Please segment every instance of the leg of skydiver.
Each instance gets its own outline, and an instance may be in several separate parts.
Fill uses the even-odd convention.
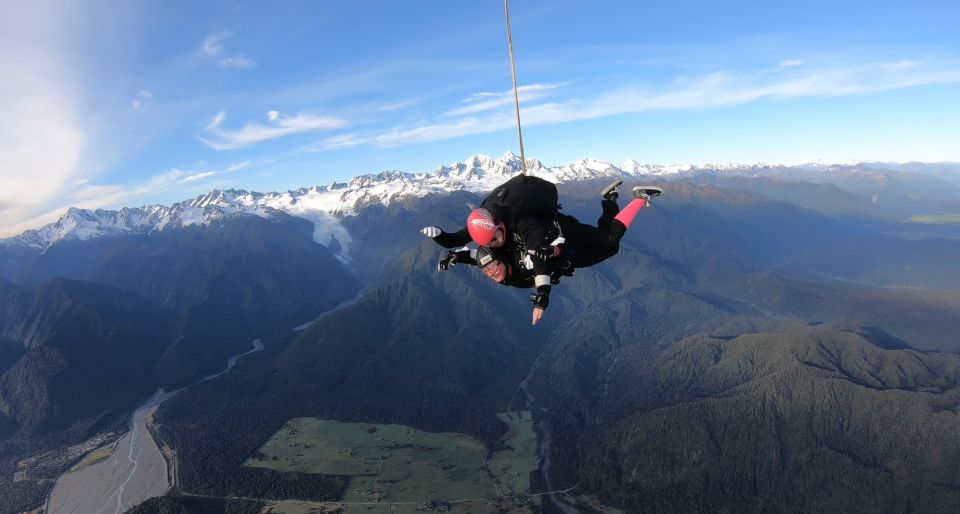
[[[607,221],[607,228],[603,229],[581,223],[571,216],[561,215],[558,220],[570,248],[571,262],[575,268],[588,267],[604,260],[616,254],[619,249],[619,239],[614,240],[610,234],[614,227],[622,224],[616,221]]]
[[[650,198],[661,195],[662,191],[659,187],[653,186],[635,186],[632,191],[634,199],[615,216],[615,222],[611,224],[610,231],[610,236],[618,244],[626,230],[630,226],[639,210],[648,205]]]
[[[601,200],[602,213],[597,222],[597,227],[601,229],[607,229],[615,217],[620,211],[619,207],[615,201],[607,200]]]
[[[619,207],[617,204],[619,193],[619,186],[624,182],[620,179],[617,179],[600,191],[601,200],[602,213],[597,222],[597,227],[601,229],[605,229],[609,227],[610,223],[619,212]]]
[[[641,198],[635,198],[615,216],[615,220],[620,222],[625,228],[629,228],[639,210],[647,205],[646,200]]]
[[[589,226],[581,223],[574,218],[560,215],[559,222],[567,241],[574,249],[572,261],[575,268],[588,267],[607,259],[618,253],[620,241],[639,210],[646,206],[650,198],[660,194],[660,189],[653,186],[637,186],[633,192],[634,199],[608,223],[606,228]]]

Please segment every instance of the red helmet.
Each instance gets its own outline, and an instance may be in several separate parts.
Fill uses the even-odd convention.
[[[467,221],[467,228],[470,235],[474,242],[481,246],[488,245],[494,237],[497,229],[503,229],[503,224],[497,221],[490,211],[483,208],[479,208],[472,211],[469,215]]]

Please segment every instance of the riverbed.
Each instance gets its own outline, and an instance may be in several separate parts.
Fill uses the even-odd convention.
[[[160,404],[155,400],[135,411],[132,421],[132,429],[117,442],[110,458],[63,475],[59,477],[48,499],[47,514],[89,513],[96,514],[125,512],[145,499],[165,494],[170,487],[166,462],[146,427],[147,420],[154,414]]]
[[[539,436],[539,444],[538,453],[540,460],[540,471],[548,492],[547,496],[553,505],[566,514],[579,514],[578,510],[562,501],[557,494],[551,493],[555,490],[549,473],[550,465],[550,446],[552,442],[552,437],[542,416],[547,412],[545,408],[537,406],[535,398],[529,390],[529,383],[540,365],[539,355],[529,370],[526,377],[520,384],[519,389],[525,397],[526,408],[532,413],[538,411],[540,419],[536,426],[536,431]],[[571,490],[579,484],[576,484],[563,492]]]
[[[164,495],[171,487],[167,463],[147,427],[149,422],[161,403],[186,388],[170,392],[160,389],[131,415],[129,431],[114,444],[114,450],[111,456],[104,460],[61,475],[57,480],[47,500],[47,514],[71,514],[80,513],[103,514],[120,514],[150,498]],[[241,357],[263,350],[262,340],[256,339],[251,350],[228,359],[227,366],[223,371],[203,378],[200,382],[211,380],[229,372]]]

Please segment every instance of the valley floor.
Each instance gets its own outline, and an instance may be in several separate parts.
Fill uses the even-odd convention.
[[[364,511],[378,511],[378,504],[386,512],[446,511],[461,512],[530,512],[530,507],[541,504],[539,498],[529,495],[530,477],[538,468],[536,440],[531,413],[525,411],[501,413],[497,417],[509,427],[495,450],[491,452],[478,440],[463,434],[425,432],[401,425],[378,425],[305,418],[291,420],[256,452],[247,462],[247,466],[266,468],[286,472],[293,471],[350,476],[350,482],[341,502],[317,503],[294,501],[268,503],[269,511],[294,513],[337,509],[349,505],[364,505]]]
[[[59,478],[48,498],[46,514],[54,514],[84,512],[122,513],[138,504],[144,499],[164,495],[170,488],[166,462],[146,426],[159,405],[155,404],[147,408],[138,410],[134,416],[134,428],[113,445],[112,454],[86,465],[79,465]]]

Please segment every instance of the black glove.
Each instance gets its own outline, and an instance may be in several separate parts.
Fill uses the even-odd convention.
[[[544,245],[537,249],[532,251],[532,254],[537,258],[543,261],[550,259],[560,254],[561,250],[559,246]]]
[[[457,254],[454,252],[448,252],[446,255],[440,258],[437,264],[437,271],[446,271],[456,264],[457,260]]]
[[[531,293],[529,296],[530,301],[535,305],[533,306],[546,310],[549,304],[549,293],[550,289],[549,286],[542,286],[537,288],[537,293]]]

